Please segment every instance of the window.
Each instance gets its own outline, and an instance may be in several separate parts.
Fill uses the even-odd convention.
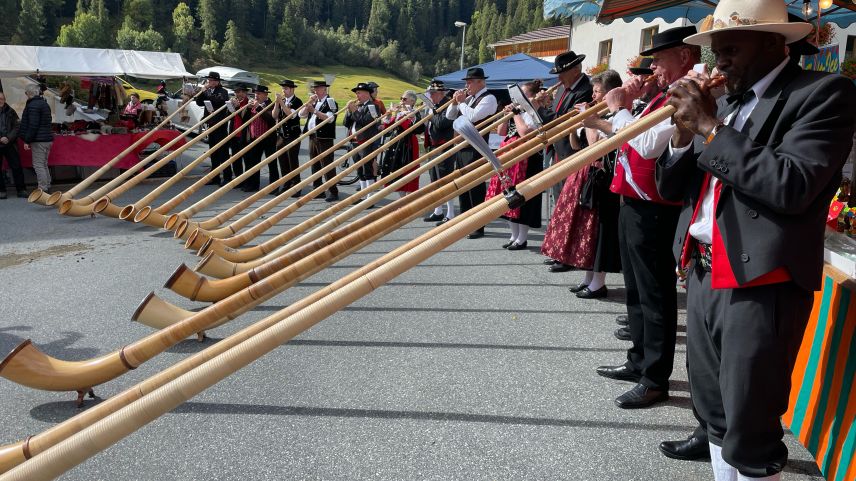
[[[653,37],[657,34],[659,30],[659,26],[653,26],[655,27],[646,28],[641,31],[640,46],[640,52],[647,50],[653,47]]]
[[[845,58],[856,59],[856,36],[847,36],[845,55]]]
[[[612,50],[612,38],[601,42],[600,41],[598,61],[598,64],[609,64],[609,62]]]

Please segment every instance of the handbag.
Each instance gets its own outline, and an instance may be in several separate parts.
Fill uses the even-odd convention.
[[[599,199],[603,191],[608,188],[610,179],[606,171],[598,167],[590,166],[588,175],[581,188],[579,196],[579,203],[581,207],[588,209],[593,209],[597,208]]]

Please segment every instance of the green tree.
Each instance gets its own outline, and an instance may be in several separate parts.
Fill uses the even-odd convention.
[[[220,32],[218,14],[217,2],[214,0],[200,0],[198,9],[199,13],[200,22],[204,40],[206,41],[219,38]]]
[[[125,19],[121,28],[117,31],[116,42],[119,48],[134,50],[155,51],[162,51],[165,47],[164,37],[150,26],[145,30],[138,30],[134,28],[134,22],[128,14]]]
[[[136,29],[141,29],[148,25],[152,25],[154,22],[154,6],[152,0],[126,0],[124,7],[125,20],[123,22],[123,28],[125,22],[129,20],[132,22],[132,27]]]
[[[241,40],[239,32],[235,22],[230,19],[227,23],[223,45],[221,51],[222,58],[226,63],[235,64],[241,60]]]
[[[190,53],[190,48],[193,43],[195,28],[195,21],[190,8],[186,3],[180,2],[173,11],[172,16],[173,26],[172,31],[174,39],[173,42],[173,51],[178,52],[188,58]]]
[[[368,42],[375,45],[382,45],[389,36],[389,26],[391,22],[391,12],[388,0],[373,0],[371,6],[371,10],[368,21],[366,34]]]
[[[33,45],[41,45],[44,36],[45,26],[45,21],[43,4],[41,0],[21,0],[21,9],[19,15],[18,27],[14,36],[12,42],[16,44]]]
[[[293,54],[296,44],[296,29],[298,24],[292,14],[290,5],[286,4],[283,13],[282,20],[277,29],[277,34],[276,39],[277,45],[281,50],[280,52],[282,57],[286,58]]]

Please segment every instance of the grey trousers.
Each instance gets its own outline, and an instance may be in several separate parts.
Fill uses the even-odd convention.
[[[37,179],[39,189],[46,192],[48,191],[51,185],[51,178],[48,166],[48,157],[52,146],[52,142],[33,142],[29,144],[32,154],[32,163]]]

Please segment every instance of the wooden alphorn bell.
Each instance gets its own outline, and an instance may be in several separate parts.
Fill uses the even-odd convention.
[[[248,230],[250,236],[254,237],[266,231],[333,186],[340,180],[362,166],[371,162],[380,154],[428,121],[432,116],[429,114],[379,148],[374,150],[353,164],[344,169],[333,177],[273,215]],[[271,202],[285,200],[291,197],[291,190],[297,191],[297,186],[293,186],[290,190],[282,193],[275,199],[256,209],[243,219],[240,226],[246,226],[253,220],[261,216],[265,209],[272,208]],[[356,148],[366,148],[387,133],[392,131],[417,112],[414,111],[400,119]],[[198,230],[194,239],[187,239],[186,248],[199,249],[207,238],[201,237]],[[315,173],[303,182],[309,183],[311,177],[320,178],[323,170],[329,171],[337,168],[337,163],[333,162],[320,171]]]
[[[302,332],[393,279],[399,275],[503,214],[509,208],[505,198],[497,196],[479,207],[456,217],[429,239],[395,258],[321,298],[307,307],[288,315],[281,312],[269,317],[272,326],[185,373],[52,446],[28,462],[14,468],[1,477],[0,481],[36,481],[52,479],[119,441],[124,437],[175,408],[182,403],[291,339]],[[638,134],[674,113],[674,107],[665,107],[626,127],[614,137],[600,141],[590,148],[554,165],[518,186],[518,193],[529,199],[593,162]]]
[[[245,244],[258,235],[249,231],[241,232],[230,238],[220,240],[212,239],[203,244],[198,253],[206,257],[205,261],[199,264],[199,269],[204,269],[206,265],[214,272],[224,272],[215,267],[221,265],[218,261],[223,260],[235,263],[259,260],[253,267],[262,263],[261,257],[267,260],[277,257],[277,253],[286,252],[293,247],[293,244],[284,245],[301,234],[308,228],[316,225],[325,219],[351,206],[346,213],[336,217],[337,223],[326,224],[327,229],[320,228],[315,231],[316,236],[305,241],[311,240],[367,209],[399,188],[464,148],[467,144],[459,142],[460,138],[455,138],[434,151],[427,153],[383,179],[383,182],[377,182],[358,192],[294,227],[275,236],[256,246],[235,250],[231,249]],[[504,113],[500,112],[482,122],[488,126],[482,129],[486,133],[511,116],[504,116],[497,120]],[[412,166],[418,164],[436,154],[436,156],[425,165],[411,171]],[[242,272],[250,268],[229,269],[231,276],[236,272]],[[360,196],[380,190],[364,200],[360,201]],[[208,253],[223,258],[214,260]],[[209,275],[221,277],[217,273]],[[403,176],[403,179],[395,180]]]
[[[151,154],[100,188],[82,198],[65,200],[59,203],[59,213],[63,215],[79,217],[93,214],[92,209],[94,202],[104,195],[111,191],[141,170],[151,161],[155,159],[161,152],[167,150],[184,138],[184,136],[200,127],[227,107],[224,105],[198,122],[190,128],[185,133],[169,142],[155,152]],[[185,143],[184,147],[188,148],[203,139],[205,137],[200,135]]]
[[[190,100],[192,100],[202,92],[200,90],[194,96],[168,116],[143,136],[98,169],[89,176],[64,193],[59,191],[49,195],[38,188],[31,193],[28,199],[28,202],[51,206],[65,200],[69,200],[87,188],[99,179],[126,156],[149,140],[154,133],[168,125],[174,117],[184,111],[190,104]]]
[[[149,193],[137,201],[124,207],[120,210],[119,217],[121,220],[133,221],[133,216],[141,208],[148,205],[155,199],[168,189],[186,177],[194,168],[200,164],[213,152],[228,145],[231,140],[239,134],[247,129],[253,122],[270,109],[273,109],[273,104],[267,106],[231,132],[223,139],[208,150],[208,151],[201,154],[178,172]],[[246,106],[241,108],[245,110]]]
[[[284,316],[289,316],[356,280],[380,266],[396,258],[442,231],[446,230],[458,221],[453,221],[422,235],[365,266],[287,307],[280,314],[268,317],[224,339],[212,346],[179,362],[163,371],[83,412],[78,415],[24,441],[0,447],[0,473],[3,473],[33,457],[38,456],[46,450],[130,403],[150,393],[157,388],[185,373],[272,326]],[[475,212],[487,207],[487,203],[476,207],[470,212]]]
[[[115,218],[118,218],[123,208],[114,204],[113,201],[149,177],[166,164],[176,158],[189,148],[193,144],[187,143],[146,168],[141,172],[104,195],[95,202],[92,210],[94,213]],[[214,129],[221,128],[234,117],[241,114],[248,106],[244,106],[209,127],[209,129]],[[223,145],[222,141],[207,150],[206,154],[211,154]]]

